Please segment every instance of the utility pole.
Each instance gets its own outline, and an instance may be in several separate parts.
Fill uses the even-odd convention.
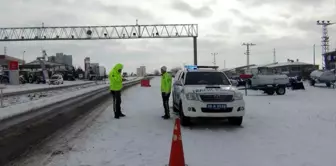
[[[314,43],[313,48],[313,64],[315,68],[315,49],[316,45]]]
[[[321,23],[319,19],[317,22],[317,25],[322,25],[322,35],[321,39],[322,53],[322,68],[324,69],[326,67],[325,64],[325,59],[324,55],[328,52],[329,52],[329,38],[328,31],[327,27],[330,25],[335,24],[336,23],[331,23],[333,22],[322,20]]]
[[[216,55],[218,55],[218,53],[216,51],[215,53],[211,53],[211,54],[214,58],[214,59],[213,63],[215,67],[216,65]]]
[[[276,63],[276,51],[274,47],[273,52],[273,63]]]
[[[23,65],[25,63],[24,60],[24,56],[26,51],[23,51],[22,59],[23,57],[22,61],[23,59]]]
[[[226,60],[224,60],[224,70],[226,67]]]
[[[249,69],[249,62],[250,64],[249,60],[250,50],[250,46],[254,46],[257,44],[249,43],[244,43],[241,45],[246,46],[246,53],[245,53],[247,57],[247,69]]]

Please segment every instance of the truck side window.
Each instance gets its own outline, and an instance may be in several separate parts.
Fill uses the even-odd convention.
[[[184,73],[182,73],[182,75],[180,79],[180,80],[184,80]]]

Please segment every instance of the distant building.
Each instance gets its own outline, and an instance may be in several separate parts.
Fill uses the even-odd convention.
[[[84,60],[84,65],[85,77],[86,79],[89,78],[90,63],[90,57],[86,57]]]
[[[98,74],[99,72],[99,63],[90,63],[90,74]]]
[[[142,75],[141,74],[140,68],[137,68],[136,71],[136,75],[138,76]]]
[[[324,56],[324,60],[325,68],[328,70],[335,69],[336,67],[336,51],[332,51],[332,52],[325,53]]]
[[[142,77],[146,76],[146,67],[144,66],[139,66],[141,67],[137,68],[137,76]]]
[[[66,64],[64,65],[72,66],[72,55],[66,55],[62,53],[56,53],[56,56],[49,56],[48,58],[48,62],[58,63],[61,64]]]

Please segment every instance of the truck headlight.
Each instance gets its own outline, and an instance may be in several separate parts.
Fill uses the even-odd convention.
[[[189,100],[199,100],[198,97],[199,96],[195,93],[187,93],[186,95],[186,99]]]
[[[243,100],[243,94],[239,92],[235,92],[234,97],[235,100]]]

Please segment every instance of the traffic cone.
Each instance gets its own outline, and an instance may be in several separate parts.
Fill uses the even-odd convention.
[[[172,143],[170,157],[169,161],[169,165],[167,166],[186,166],[185,164],[183,148],[182,140],[180,123],[180,119],[178,118],[176,118],[173,132]]]

